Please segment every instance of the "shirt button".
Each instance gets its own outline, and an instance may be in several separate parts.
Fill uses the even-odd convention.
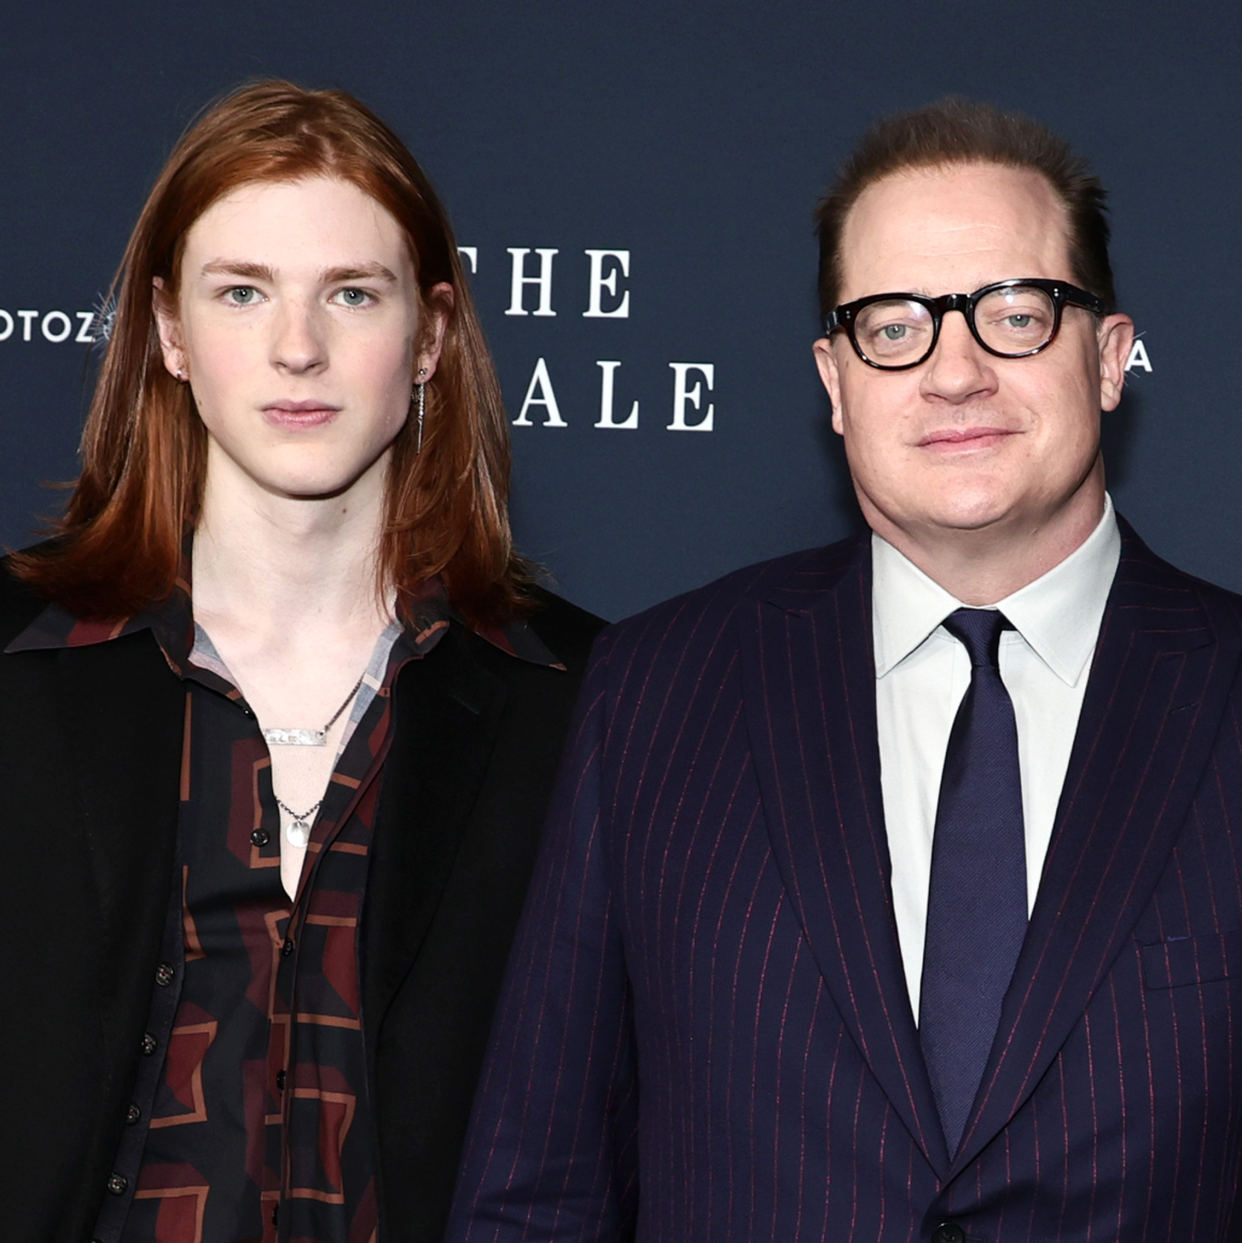
[[[293,953],[295,948],[295,943],[293,939],[287,937],[284,941],[282,947],[282,955],[287,957]]]
[[[125,1194],[128,1188],[128,1182],[126,1178],[118,1174],[113,1173],[108,1180],[106,1186],[109,1193],[118,1196]]]
[[[149,1056],[155,1053],[158,1047],[158,1043],[154,1035],[148,1032],[143,1037],[141,1043],[141,1051],[144,1056]]]
[[[964,1230],[957,1223],[947,1222],[938,1225],[933,1231],[931,1237],[931,1243],[965,1243],[966,1236]]]
[[[156,981],[159,986],[168,986],[173,980],[175,973],[174,967],[170,963],[164,962],[157,967],[156,976]]]
[[[126,1110],[125,1119],[126,1125],[134,1125],[141,1119],[141,1109],[135,1104],[130,1104]]]
[[[285,1089],[287,1078],[286,1070],[282,1069],[276,1073],[276,1086],[279,1091],[283,1092]]]
[[[267,830],[260,828],[255,828],[250,835],[250,839],[253,845],[260,848],[266,846],[270,841],[270,835]]]

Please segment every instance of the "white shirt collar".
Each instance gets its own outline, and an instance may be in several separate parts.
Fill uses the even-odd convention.
[[[1104,512],[1095,530],[1073,553],[1044,575],[992,606],[1004,612],[1009,621],[1039,658],[1067,685],[1076,685],[1093,653],[1105,606],[1120,557],[1120,535],[1111,498],[1106,494]],[[948,615],[963,605],[878,534],[872,533],[874,650],[877,677],[883,677],[924,643]]]

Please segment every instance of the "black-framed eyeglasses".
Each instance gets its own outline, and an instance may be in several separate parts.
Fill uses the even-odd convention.
[[[1066,304],[1081,307],[1100,317],[1106,307],[1098,297],[1068,282],[1041,278],[1017,278],[989,284],[970,294],[948,294],[934,298],[912,293],[887,293],[870,295],[836,307],[824,320],[827,335],[838,329],[845,330],[857,355],[870,366],[890,370],[908,369],[922,364],[935,350],[944,313],[961,311],[978,345],[991,354],[1003,358],[1019,358],[1039,353],[1054,341],[1060,326],[1062,311]]]

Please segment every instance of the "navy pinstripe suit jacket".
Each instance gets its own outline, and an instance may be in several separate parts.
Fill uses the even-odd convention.
[[[686,1243],[765,1240],[858,1243],[923,1240],[943,1221],[986,1243],[1239,1243],[1242,1232],[1242,600],[1162,563],[1123,525],[1123,555],[1105,615],[1035,909],[961,1151],[947,1153],[906,992],[891,902],[875,718],[867,540],[857,540],[754,567],[634,618],[602,636],[517,947],[461,1177],[450,1241],[634,1240]]]

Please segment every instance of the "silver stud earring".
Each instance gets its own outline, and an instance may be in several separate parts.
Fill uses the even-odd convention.
[[[183,382],[187,379],[186,374],[184,370],[179,368],[175,371],[175,376],[178,381]]]

